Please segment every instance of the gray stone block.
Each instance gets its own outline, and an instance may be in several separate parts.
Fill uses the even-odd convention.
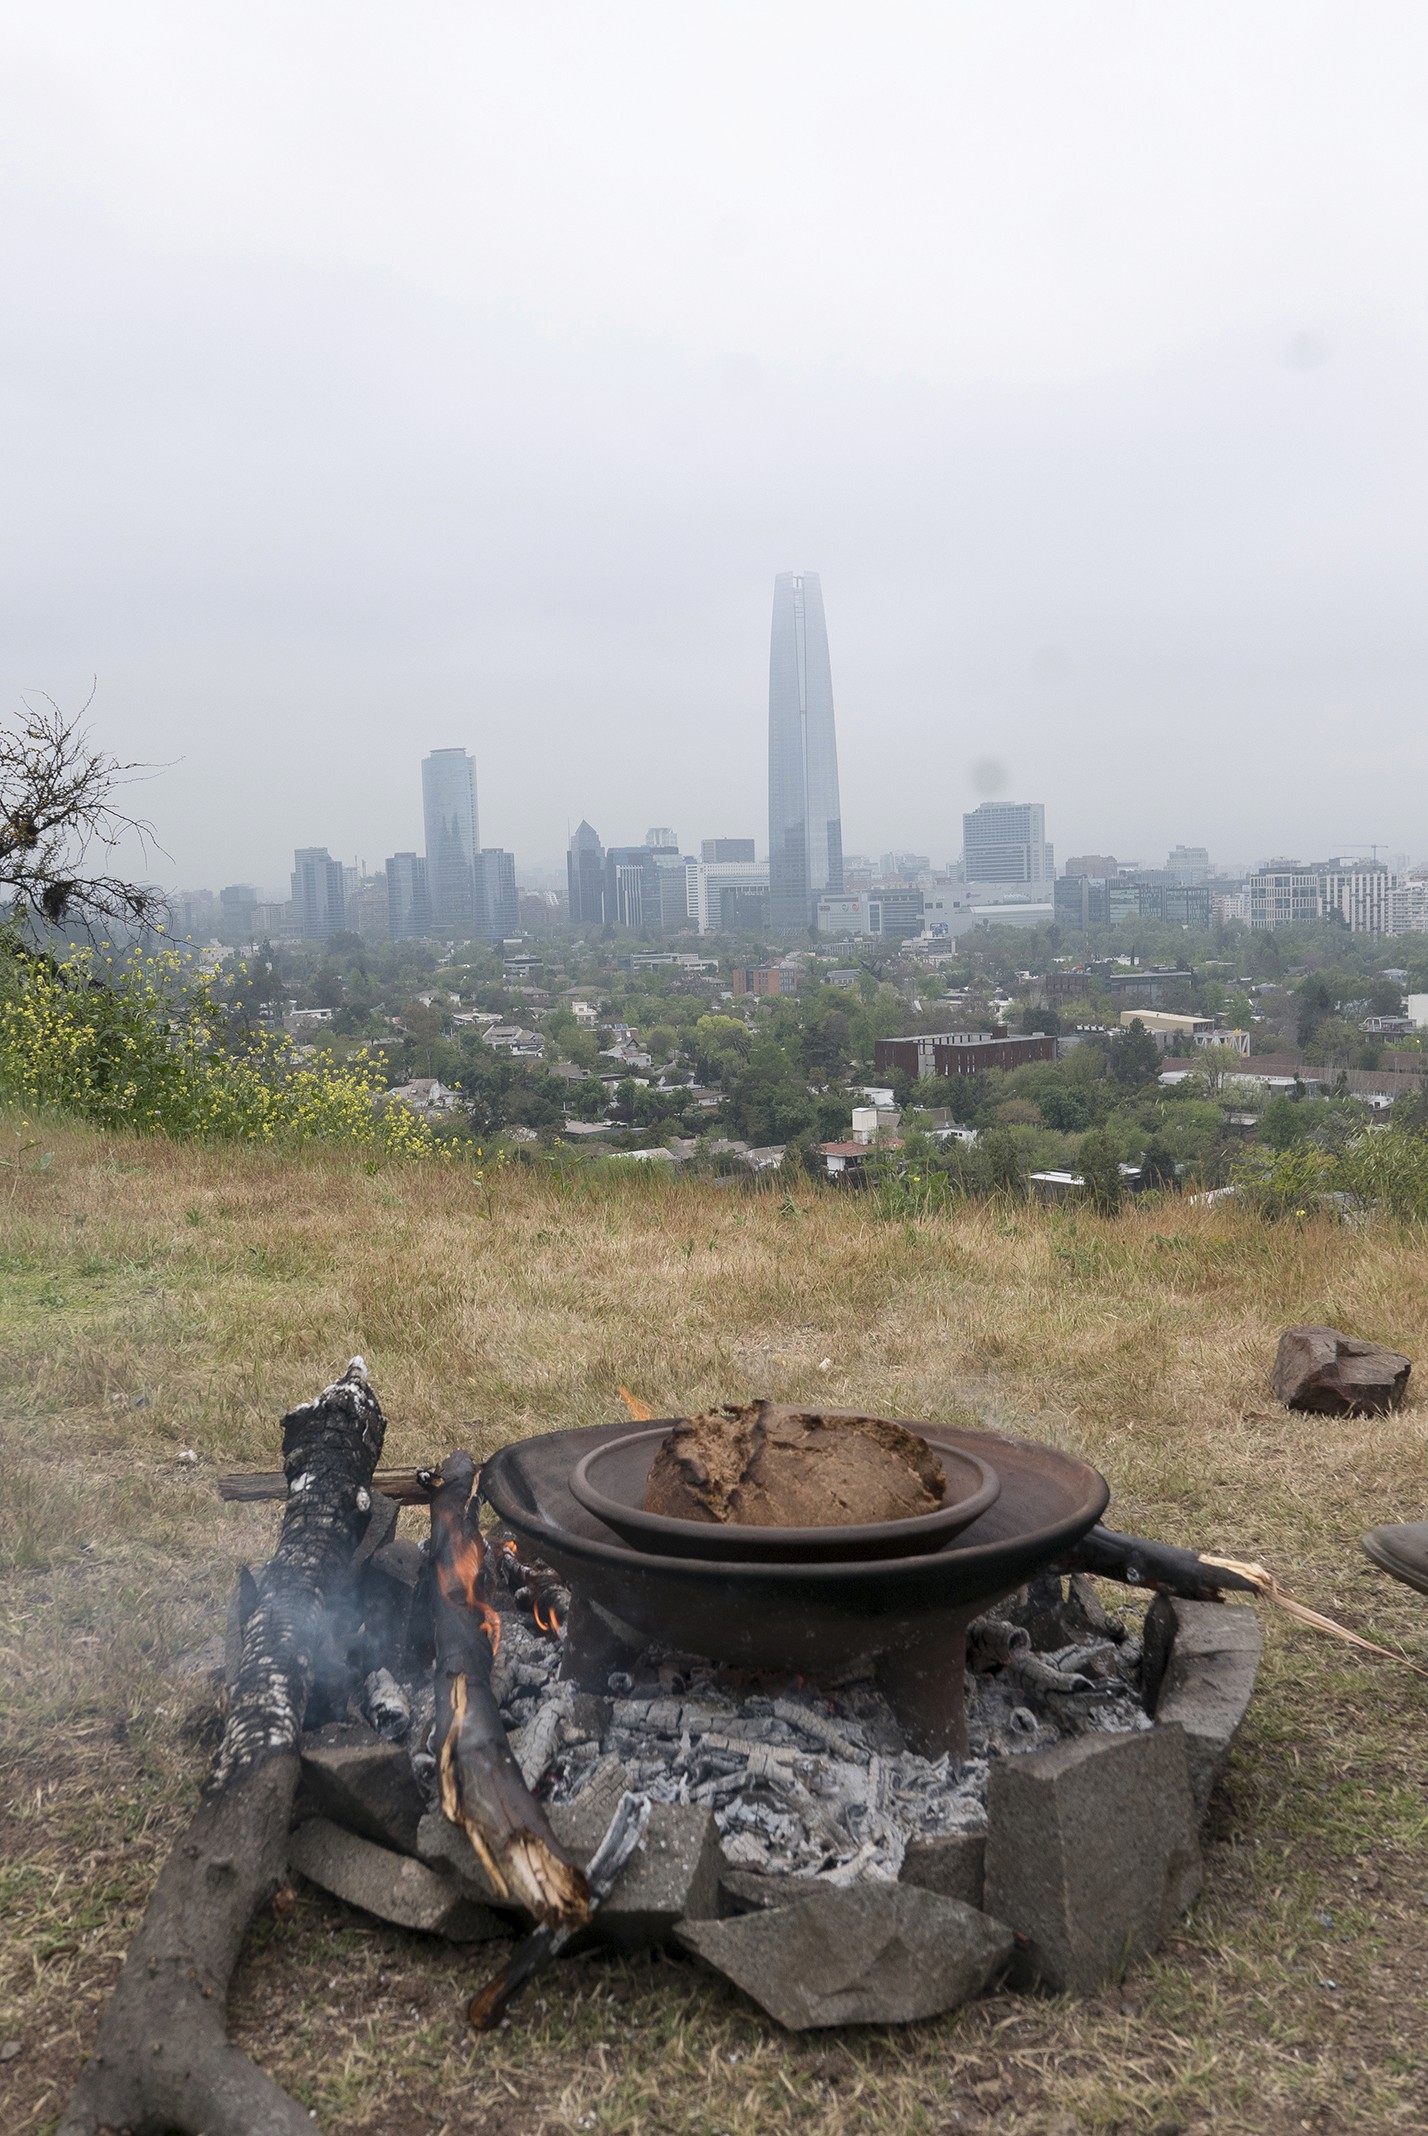
[[[321,1814],[375,1843],[413,1854],[424,1803],[405,1745],[384,1741],[372,1728],[360,1723],[333,1722],[303,1735],[301,1777],[305,1799]]]
[[[419,1822],[414,1850],[420,1861],[449,1878],[470,1898],[484,1904],[509,1903],[499,1900],[466,1833],[448,1820],[439,1807],[424,1812]]]
[[[339,1898],[393,1924],[463,1942],[485,1940],[510,1933],[508,1924],[465,1894],[453,1879],[441,1876],[421,1862],[370,1843],[326,1819],[316,1818],[294,1829],[289,1842],[289,1864],[311,1882]]]
[[[1184,1732],[1175,1724],[1140,1733],[1083,1737],[1042,1752],[997,1758],[990,1766],[984,1900],[987,1910],[1027,1939],[1017,1958],[1017,1982],[1084,1994],[1119,1974],[1128,1961],[1156,1946],[1199,1889],[1201,1870],[1198,1831]]]
[[[907,2023],[949,2010],[977,1995],[1007,1962],[1014,1945],[1005,1925],[954,1899],[898,1883],[868,1881],[846,1888],[821,1887],[797,1904],[752,1912],[729,1920],[685,1923],[677,1940],[754,1999],[785,2028],[793,2030],[858,2023]]]
[[[958,1833],[909,1843],[898,1880],[980,1909],[984,1898],[985,1833]]]
[[[723,1915],[732,1916],[797,1903],[808,1897],[815,1887],[807,1878],[725,1866],[721,1873],[720,1882]]]
[[[1145,1628],[1145,1674],[1150,1708],[1158,1723],[1177,1723],[1185,1734],[1191,1784],[1198,1818],[1202,1819],[1254,1690],[1262,1649],[1262,1625],[1255,1607],[1179,1600],[1159,1594],[1148,1613]]]
[[[714,1814],[703,1806],[654,1803],[644,1840],[595,1916],[594,1929],[599,1939],[629,1947],[669,1940],[680,1921],[717,1918],[722,1854]],[[584,1865],[605,1835],[613,1811],[588,1790],[572,1804],[551,1806],[546,1814],[561,1846]]]

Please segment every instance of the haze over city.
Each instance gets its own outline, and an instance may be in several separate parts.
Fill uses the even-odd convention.
[[[72,4],[10,18],[3,67],[7,522],[4,691],[83,701],[116,753],[168,766],[143,793],[179,881],[286,883],[294,848],[321,842],[350,863],[421,843],[419,756],[460,746],[478,763],[483,837],[551,870],[583,816],[613,842],[671,823],[688,849],[712,834],[764,837],[769,585],[780,570],[820,572],[827,610],[849,850],[957,854],[962,812],[990,794],[1044,800],[1059,852],[1106,851],[1154,863],[1181,840],[1233,862],[1367,848],[1422,860],[1424,619],[1424,18],[1417,8],[904,9],[889,19],[801,5],[674,16],[651,7],[220,12]]]

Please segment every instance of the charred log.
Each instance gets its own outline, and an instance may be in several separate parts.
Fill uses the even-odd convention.
[[[469,2004],[467,2015],[472,2028],[485,2032],[495,2026],[530,1979],[560,1953],[578,1931],[578,1925],[542,1922],[518,1945],[506,1965]],[[598,1910],[643,1839],[652,1808],[648,1797],[624,1793],[603,1841],[586,1870],[590,1914]]]
[[[340,1380],[283,1419],[287,1503],[276,1553],[240,1606],[242,1644],[224,1733],[197,1816],[165,1865],[99,2027],[96,2044],[72,2095],[57,2136],[98,2136],[121,2130],[132,2136],[296,2136],[313,2128],[309,2116],[225,2037],[225,2006],[229,1982],[250,1918],[283,1882],[291,1811],[299,1770],[298,1745],[320,1645],[326,1603],[344,1579],[371,1510],[370,1484],[386,1423],[360,1357]]]
[[[1216,1600],[1224,1591],[1258,1592],[1255,1582],[1226,1565],[1207,1562],[1197,1552],[1114,1531],[1097,1524],[1050,1570],[1090,1574],[1189,1600]]]
[[[484,1594],[484,1553],[471,1495],[476,1466],[468,1453],[456,1453],[444,1462],[431,1498],[432,1594],[438,1776],[442,1809],[448,1820],[465,1831],[497,1899],[521,1906],[541,1922],[578,1928],[588,1919],[589,1896],[584,1874],[564,1853],[526,1785],[509,1747],[490,1679],[499,1632],[499,1616]]]

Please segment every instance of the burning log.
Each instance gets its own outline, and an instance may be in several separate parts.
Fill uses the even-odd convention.
[[[537,1630],[549,1639],[559,1638],[562,1629],[554,1598],[563,1584],[553,1569],[540,1560],[523,1561],[515,1540],[507,1538],[500,1543],[496,1561],[502,1578],[518,1604],[529,1611]]]
[[[385,1417],[359,1357],[338,1381],[282,1420],[287,1501],[277,1550],[257,1582],[257,1599],[243,1626],[241,1654],[223,1736],[197,1816],[165,1865],[99,2026],[95,2047],[71,2097],[57,2136],[96,2136],[119,2129],[140,2136],[178,2130],[192,2136],[311,2136],[308,2114],[226,2039],[225,1995],[244,1935],[255,1911],[284,1880],[291,1809],[299,1771],[298,1744],[329,1599],[340,1586],[371,1511],[370,1484],[385,1432]]]
[[[490,1677],[500,1630],[500,1617],[483,1595],[484,1550],[471,1497],[476,1464],[462,1451],[444,1461],[431,1496],[437,1767],[442,1809],[448,1820],[465,1831],[497,1899],[522,1906],[541,1923],[574,1931],[589,1919],[590,1897],[584,1874],[566,1856],[529,1791],[509,1747]]]
[[[468,2005],[468,2021],[479,2032],[493,2029],[518,1994],[538,1970],[559,1955],[581,1924],[541,1922],[516,1948],[507,1964]],[[607,1896],[641,1842],[651,1816],[650,1798],[626,1792],[622,1797],[603,1841],[584,1872],[588,1893],[587,1918]]]

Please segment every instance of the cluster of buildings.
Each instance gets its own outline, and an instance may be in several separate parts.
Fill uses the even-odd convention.
[[[479,845],[475,764],[466,749],[450,748],[432,751],[421,764],[425,850],[394,853],[377,874],[341,862],[325,846],[296,849],[288,901],[266,900],[254,885],[224,886],[216,900],[208,893],[184,893],[174,900],[176,922],[190,934],[219,927],[225,940],[242,943],[286,934],[319,941],[347,931],[375,940],[397,941],[430,937],[485,940],[497,945],[519,934],[520,916],[515,857],[510,851]]]
[[[1161,869],[1096,854],[1073,857],[1058,876],[1042,803],[988,801],[963,816],[962,858],[938,872],[927,855],[892,851],[874,860],[844,851],[831,671],[821,583],[816,573],[787,572],[775,579],[770,646],[768,717],[768,841],[761,861],[752,838],[714,838],[686,856],[672,829],[652,828],[640,844],[606,846],[587,820],[570,837],[567,854],[567,918],[576,930],[764,936],[792,944],[813,935],[938,942],[987,925],[1059,924],[1081,933],[1142,919],[1202,929],[1218,919],[1241,919],[1258,930],[1338,918],[1352,931],[1388,935],[1428,931],[1428,884],[1377,861],[1273,862],[1258,870],[1217,874],[1204,847],[1176,846]],[[425,851],[394,853],[376,875],[338,861],[322,846],[295,852],[289,901],[273,904],[242,883],[176,900],[176,920],[192,934],[218,927],[229,942],[287,933],[319,940],[344,930],[397,941],[428,936],[500,943],[519,932],[520,905],[513,854],[479,844],[475,768],[467,750],[434,750],[421,764]]]

